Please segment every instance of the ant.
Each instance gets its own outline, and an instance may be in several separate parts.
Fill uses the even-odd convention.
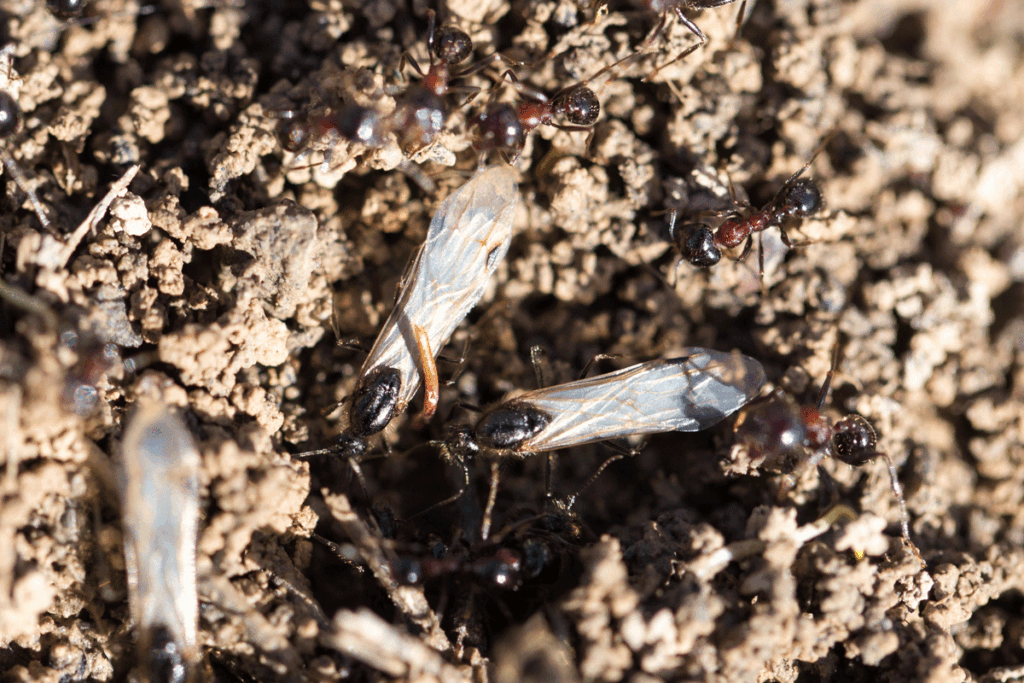
[[[838,339],[833,349],[831,366],[821,387],[815,404],[801,406],[790,396],[779,389],[763,399],[753,403],[742,412],[735,425],[736,448],[745,449],[751,459],[768,471],[791,472],[799,465],[801,449],[811,454],[802,469],[814,468],[828,455],[857,468],[880,457],[886,462],[895,496],[901,512],[900,524],[903,540],[919,558],[921,554],[910,538],[908,511],[896,468],[891,457],[877,448],[877,434],[868,420],[860,415],[848,415],[832,422],[822,413],[840,357],[840,344]],[[783,485],[779,492],[780,498],[788,492],[790,485]]]
[[[712,267],[721,260],[722,250],[736,247],[745,241],[745,245],[737,260],[745,259],[753,245],[753,234],[762,232],[771,227],[778,227],[783,243],[790,248],[806,244],[793,242],[786,231],[786,222],[796,218],[806,218],[823,209],[824,202],[820,188],[813,180],[801,178],[833,136],[834,132],[829,134],[804,165],[797,172],[790,176],[772,199],[759,209],[745,216],[738,211],[731,211],[715,231],[705,223],[688,223],[677,232],[675,226],[677,213],[673,210],[670,222],[670,233],[684,259],[698,267]],[[763,276],[763,251],[760,265]]]
[[[450,80],[477,72],[496,59],[508,59],[497,53],[456,74],[451,68],[467,60],[474,50],[470,35],[453,26],[436,27],[436,13],[429,9],[428,46],[430,65],[425,73],[411,53],[403,53],[399,70],[409,63],[422,79],[421,85],[410,86],[396,99],[395,108],[389,115],[354,103],[345,104],[322,116],[303,120],[293,112],[287,113],[278,131],[283,148],[291,153],[310,148],[311,142],[331,136],[325,154],[325,164],[329,165],[338,137],[360,143],[372,149],[379,149],[387,145],[391,132],[396,135],[404,148],[425,147],[434,141],[442,130],[449,112],[442,97],[452,93],[476,93],[479,89],[472,86],[452,86]],[[399,166],[426,191],[432,192],[435,184],[407,159]]]
[[[516,106],[503,103],[491,103],[479,114],[471,119],[470,126],[478,128],[479,136],[475,146],[482,152],[496,150],[511,157],[513,163],[518,159],[524,148],[527,135],[540,125],[549,125],[562,130],[573,132],[589,132],[587,147],[593,135],[593,128],[600,114],[600,102],[595,92],[587,85],[611,70],[619,67],[637,55],[630,55],[603,68],[588,78],[563,88],[550,96],[523,84],[512,70],[507,70],[502,77],[508,78],[525,99]],[[556,116],[564,117],[569,123],[561,123],[555,120]]]

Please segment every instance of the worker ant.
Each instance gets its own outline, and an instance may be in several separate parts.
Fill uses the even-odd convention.
[[[900,526],[903,538],[915,554],[920,554],[910,537],[908,511],[896,468],[891,457],[877,448],[877,434],[867,419],[859,415],[849,415],[832,422],[822,413],[839,360],[840,346],[838,340],[834,346],[831,366],[821,387],[815,404],[801,406],[789,395],[779,389],[761,400],[753,402],[741,412],[734,429],[737,449],[743,449],[754,463],[769,471],[790,473],[797,469],[806,452],[810,454],[801,470],[816,467],[824,457],[829,455],[842,462],[857,468],[881,457],[886,462],[895,496],[901,512]],[[780,497],[787,493],[791,485],[785,483],[780,489]]]
[[[496,150],[516,161],[523,151],[527,135],[540,125],[548,125],[569,132],[589,132],[588,145],[593,134],[593,128],[600,114],[600,102],[595,91],[587,85],[614,69],[620,68],[638,55],[634,54],[621,59],[601,69],[588,78],[563,88],[551,96],[523,84],[513,70],[507,70],[502,76],[510,81],[524,98],[517,106],[504,103],[490,103],[485,110],[470,120],[470,127],[477,129],[478,135],[475,145],[481,152]],[[563,117],[568,123],[556,122],[555,117]]]
[[[802,246],[806,243],[794,243],[787,233],[786,225],[791,219],[808,217],[820,211],[824,204],[820,189],[814,181],[801,178],[832,137],[832,132],[826,138],[803,166],[787,180],[773,198],[759,209],[745,216],[740,211],[732,210],[715,231],[706,223],[688,223],[677,231],[675,225],[677,213],[673,211],[670,221],[670,233],[684,259],[697,267],[712,267],[721,260],[722,250],[736,247],[745,241],[745,245],[737,260],[745,259],[753,245],[753,234],[762,232],[771,227],[778,227],[783,242],[787,247]],[[762,251],[760,267],[763,275],[763,255]]]

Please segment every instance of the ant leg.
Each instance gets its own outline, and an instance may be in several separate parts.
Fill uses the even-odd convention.
[[[491,462],[491,470],[490,487],[487,501],[484,512],[483,521],[481,527],[481,541],[486,542],[489,536],[492,523],[492,516],[496,501],[499,481],[499,462],[495,460]]]
[[[354,339],[340,340],[336,344],[343,348],[364,353],[368,353],[370,351],[360,342],[353,338]]]
[[[606,459],[588,479],[580,489],[570,496],[559,506],[566,512],[570,510],[581,493],[591,486],[604,471],[613,463],[628,457],[635,457],[640,453],[646,444],[642,444],[636,448],[624,448],[614,443],[607,443],[608,447],[618,452]]]
[[[435,360],[426,331],[422,326],[413,324],[413,333],[417,343],[424,386],[424,406],[420,419],[424,424],[435,414],[439,400],[439,379]]]
[[[494,53],[456,73],[451,74],[452,79],[465,77],[479,72],[490,66],[490,64],[496,61],[504,61],[508,67],[523,65],[522,63],[512,59],[500,53]]]
[[[407,51],[402,54],[399,65],[398,70],[400,74],[403,72],[407,64],[412,67],[415,72],[422,78],[426,76],[414,56]]]
[[[822,411],[828,395],[835,372],[838,368],[840,356],[840,340],[837,334],[837,338],[833,348],[831,366],[821,387],[817,398],[816,407],[819,413]]]
[[[883,457],[888,468],[891,482],[891,487],[897,500],[900,510],[901,517],[900,522],[902,535],[905,541],[915,555],[923,562],[923,559],[919,550],[910,538],[909,525],[909,516],[903,492],[903,488],[898,479],[897,471],[891,457],[886,453],[880,452],[875,455]]]
[[[470,336],[467,334],[463,348],[458,358],[453,358],[443,355],[439,355],[436,359],[444,362],[454,364],[459,367],[456,371],[449,379],[445,381],[445,386],[450,386],[454,385],[465,370],[467,366],[467,354],[470,343]]]
[[[460,459],[458,463],[462,469],[463,475],[463,481],[456,493],[449,497],[431,505],[407,518],[407,520],[411,520],[426,514],[434,510],[451,504],[457,501],[463,495],[469,486],[470,478],[468,466],[465,461]]]
[[[749,254],[752,248],[753,244],[753,235],[749,235],[746,242],[741,254],[737,257],[736,261],[743,261]]]
[[[541,91],[531,87],[521,82],[517,75],[510,69],[501,74],[503,79],[507,77],[514,86],[519,94],[539,102],[546,103],[550,101],[547,95]]]
[[[541,357],[544,353],[543,349],[539,346],[532,346],[530,352],[531,362],[535,375],[536,384],[538,389],[544,388],[546,385],[546,379],[544,376]]]
[[[595,355],[587,362],[577,380],[581,380],[585,378],[594,364],[599,361],[603,360],[620,358],[622,354],[607,354],[601,353]]]

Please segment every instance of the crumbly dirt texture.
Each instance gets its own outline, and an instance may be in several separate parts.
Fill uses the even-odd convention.
[[[373,149],[326,134],[296,153],[284,151],[276,131],[288,116],[317,119],[352,101],[387,115],[418,75],[399,66],[405,49],[426,69],[427,2],[313,0],[294,2],[91,2],[82,25],[55,20],[40,0],[2,0],[2,30],[12,58],[0,81],[22,109],[21,127],[0,145],[38,195],[51,225],[46,230],[5,163],[0,241],[0,682],[126,681],[137,660],[129,613],[117,482],[122,432],[136,402],[159,398],[182,414],[201,451],[202,517],[198,542],[200,680],[235,681],[851,681],[1022,681],[1024,672],[1024,6],[1010,0],[756,0],[737,35],[738,3],[689,15],[709,38],[705,47],[654,73],[696,39],[674,17],[641,57],[591,82],[603,107],[592,136],[540,126],[515,164],[521,197],[511,249],[484,298],[441,353],[464,364],[441,362],[441,407],[424,427],[419,398],[371,445],[360,482],[344,459],[292,457],[333,443],[364,356],[338,340],[370,345],[392,306],[399,281],[437,206],[479,164],[469,120],[490,100],[518,101],[497,64],[461,81],[482,90],[470,103],[454,94],[444,132],[427,149],[404,148],[393,134]],[[469,462],[470,488],[455,502],[418,514],[457,492],[464,473],[440,457],[445,425],[474,419],[457,401],[484,407],[536,383],[529,353],[536,345],[546,384],[574,380],[594,354],[618,354],[593,373],[674,354],[689,345],[740,351],[764,363],[769,385],[813,405],[839,340],[841,354],[826,412],[830,419],[857,412],[872,422],[904,488],[916,555],[900,539],[898,506],[881,458],[856,468],[826,457],[819,468],[767,472],[734,437],[735,417],[704,433],[660,435],[589,482],[611,450],[602,445],[570,449],[552,461],[550,497],[543,456],[503,462],[490,540],[480,541],[490,470],[487,457]],[[529,88],[550,94],[635,51],[659,18],[620,3],[583,10],[570,0],[450,1],[440,16],[471,34],[475,61],[500,50]],[[833,132],[806,174],[820,185],[827,207],[788,230],[801,245],[786,251],[775,228],[766,232],[763,288],[756,253],[703,270],[680,262],[668,228],[672,210],[681,224],[767,201]],[[423,585],[404,585],[408,568],[438,557]],[[524,561],[503,587],[493,576],[516,554]],[[108,343],[117,344],[122,360],[98,360]],[[415,167],[437,187],[429,193],[413,180]]]

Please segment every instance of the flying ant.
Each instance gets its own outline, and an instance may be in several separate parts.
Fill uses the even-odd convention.
[[[916,555],[920,554],[910,537],[908,513],[897,471],[891,457],[877,448],[877,435],[870,423],[861,415],[849,415],[832,422],[822,413],[839,360],[840,346],[838,340],[833,350],[832,362],[814,405],[799,405],[791,396],[779,390],[760,400],[753,402],[741,412],[735,426],[736,449],[744,450],[753,462],[766,470],[778,472],[791,472],[797,468],[804,453],[811,453],[802,469],[814,468],[828,455],[851,466],[861,466],[878,458],[886,462],[893,490],[901,512],[900,526],[903,538]],[[780,498],[788,492],[789,486],[785,485],[780,489]]]
[[[677,231],[675,225],[677,213],[673,211],[670,221],[670,233],[683,258],[696,267],[712,267],[721,260],[722,250],[734,248],[745,242],[744,247],[737,260],[745,259],[753,245],[753,234],[762,232],[771,227],[778,227],[783,243],[789,248],[803,245],[792,241],[786,230],[786,224],[793,219],[809,217],[821,210],[824,204],[820,188],[813,180],[801,178],[832,137],[833,133],[826,138],[803,166],[787,180],[773,198],[759,209],[745,216],[739,211],[731,211],[715,231],[705,223],[688,223]],[[762,251],[760,268],[763,275],[763,255]]]

